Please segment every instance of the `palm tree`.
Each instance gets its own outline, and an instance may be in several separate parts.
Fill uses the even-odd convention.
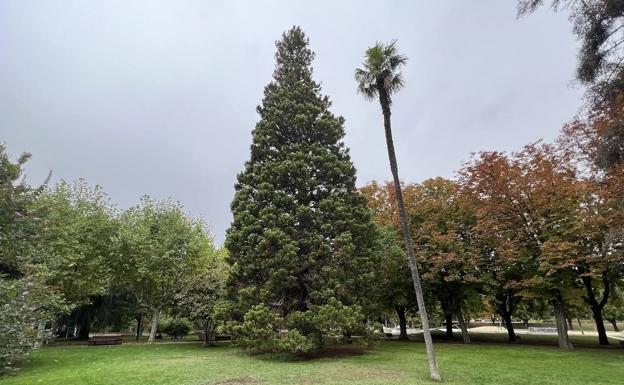
[[[436,363],[425,304],[421,286],[413,244],[409,231],[409,226],[403,200],[391,128],[391,95],[401,89],[405,85],[399,68],[407,63],[407,57],[397,53],[396,40],[387,44],[378,43],[366,50],[363,68],[356,69],[355,76],[358,86],[358,91],[368,99],[373,101],[377,96],[382,109],[388,154],[393,178],[399,212],[401,228],[410,264],[412,278],[420,315],[432,379],[440,381],[441,379]]]

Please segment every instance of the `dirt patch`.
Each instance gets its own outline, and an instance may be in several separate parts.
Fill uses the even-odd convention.
[[[221,381],[208,383],[204,384],[205,385],[258,385],[264,383],[264,381],[259,380],[252,377],[236,377],[238,378],[233,378]]]
[[[323,372],[316,375],[306,377],[299,380],[299,383],[309,385],[324,383],[328,382],[350,384],[348,383],[358,384],[371,379],[383,379],[387,381],[392,380],[397,381],[403,379],[402,374],[395,371],[383,368],[357,368],[357,370],[349,366],[340,366],[333,368],[328,368]]]

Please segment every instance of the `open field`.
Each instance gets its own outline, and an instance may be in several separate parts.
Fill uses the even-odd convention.
[[[0,380],[1,385],[28,385],[35,384],[58,385],[124,385],[155,384],[187,385],[318,384],[412,384],[429,383],[426,357],[423,345],[417,342],[392,342],[386,342],[367,352],[344,349],[334,351],[321,358],[288,362],[274,357],[245,355],[225,344],[214,348],[204,348],[198,343],[161,343],[153,345],[141,344],[97,347],[75,346],[46,348],[33,354],[18,375]],[[578,349],[573,352],[562,352],[552,347],[513,346],[494,344],[474,344],[469,346],[451,343],[436,344],[439,364],[446,384],[620,384],[624,374],[624,352],[620,349]]]

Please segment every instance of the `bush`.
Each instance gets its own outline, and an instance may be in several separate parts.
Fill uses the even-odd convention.
[[[327,304],[320,306],[313,306],[308,310],[303,312],[299,311],[292,312],[285,318],[274,312],[264,304],[253,306],[244,316],[243,322],[236,324],[230,329],[237,345],[248,350],[256,352],[281,352],[294,354],[311,352],[327,346],[344,343],[351,343],[351,336],[358,335],[357,342],[366,345],[374,343],[375,333],[366,327],[359,306],[345,306],[332,297]]]
[[[0,375],[12,372],[19,361],[33,349],[37,347],[38,341],[46,336],[37,336],[37,325],[51,318],[62,306],[62,299],[58,294],[43,285],[40,280],[33,277],[11,280],[0,277]]]
[[[172,319],[161,322],[160,331],[168,335],[173,339],[183,338],[185,336],[189,334],[192,329],[192,325],[188,320],[184,319]]]

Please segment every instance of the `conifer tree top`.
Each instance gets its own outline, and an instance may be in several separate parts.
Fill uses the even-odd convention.
[[[277,51],[275,55],[276,63],[276,67],[273,75],[275,82],[279,84],[290,81],[297,80],[312,81],[312,62],[315,56],[314,52],[309,49],[309,40],[299,26],[294,26],[289,31],[282,33],[282,39],[276,42]]]

